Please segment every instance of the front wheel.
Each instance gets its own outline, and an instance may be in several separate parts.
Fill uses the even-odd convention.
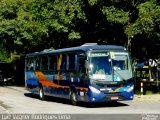
[[[39,96],[40,100],[44,100],[44,94],[43,87],[41,85],[39,88]]]
[[[72,91],[71,92],[70,98],[72,105],[75,105],[76,107],[77,103],[77,96],[76,92]]]

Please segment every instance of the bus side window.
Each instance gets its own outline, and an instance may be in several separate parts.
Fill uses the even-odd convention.
[[[56,71],[57,69],[57,56],[56,55],[52,55],[50,56],[49,57],[49,70]]]
[[[86,72],[85,63],[86,65],[86,57],[84,56],[79,55],[79,61],[78,65],[79,71],[81,74],[85,74]]]
[[[34,69],[34,59],[32,58],[28,58],[27,61],[27,71],[33,71]]]
[[[42,56],[42,63],[41,70],[48,70],[48,56]]]
[[[69,70],[75,70],[75,61],[76,63],[75,58],[75,54],[73,53],[68,54],[69,58],[68,57],[69,61],[68,59],[69,65]]]
[[[40,70],[41,61],[40,57],[37,57],[35,61],[35,70]]]

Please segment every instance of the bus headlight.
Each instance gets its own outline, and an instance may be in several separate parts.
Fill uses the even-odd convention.
[[[127,90],[127,92],[131,92],[134,88],[134,85],[130,86]]]
[[[97,89],[91,86],[89,86],[90,90],[95,93],[99,93],[101,92]]]

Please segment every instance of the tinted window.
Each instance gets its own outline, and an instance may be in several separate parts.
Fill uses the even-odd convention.
[[[36,57],[35,60],[35,70],[40,70],[41,61],[40,57]]]
[[[34,69],[34,58],[32,57],[28,58],[27,57],[26,70],[29,71],[33,71]]]
[[[42,63],[41,70],[48,70],[48,56],[42,56]]]
[[[79,72],[81,73],[85,73],[85,64],[86,58],[85,54],[81,53],[79,55],[79,60],[78,64]]]
[[[69,66],[69,70],[74,70],[75,68],[75,61],[76,63],[75,58],[75,54],[73,53],[69,54],[68,53],[68,58]]]
[[[49,56],[49,70],[55,70],[53,71],[57,70],[57,56],[56,55],[53,55]]]

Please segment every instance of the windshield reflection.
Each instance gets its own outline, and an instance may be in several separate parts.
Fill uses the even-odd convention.
[[[95,79],[105,79],[106,74],[107,75],[111,75],[112,74],[111,63],[109,60],[109,56],[91,56],[93,57],[89,57],[89,64],[90,62],[89,66],[90,70],[89,72],[91,76]]]
[[[114,70],[128,70],[129,66],[128,68],[128,56],[126,55],[115,55],[115,56],[112,60],[112,62]]]

